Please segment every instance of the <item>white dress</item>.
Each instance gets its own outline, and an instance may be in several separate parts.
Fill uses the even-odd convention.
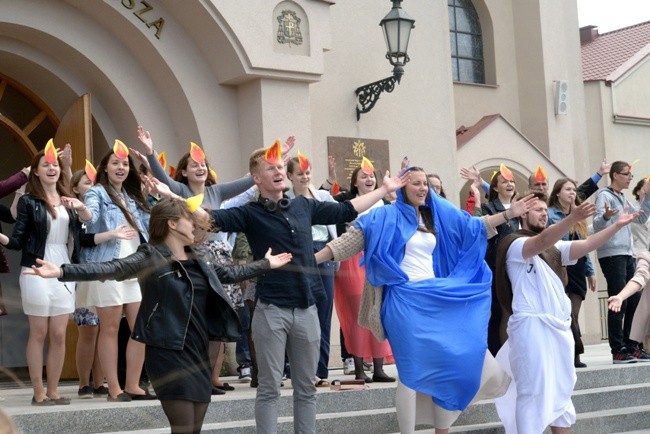
[[[512,308],[514,312],[508,323],[508,339],[495,358],[514,379],[505,395],[495,401],[498,413],[503,423],[507,434],[538,434],[543,432],[547,426],[570,427],[577,420],[571,397],[576,380],[574,364],[574,342],[570,327],[571,305],[559,278],[539,255],[526,259],[522,258],[522,250],[527,237],[522,237],[513,241],[508,250],[506,268],[512,285],[513,295]],[[555,245],[561,253],[563,265],[572,265],[576,261],[570,261],[570,241],[558,241]]]
[[[87,295],[86,302],[86,306],[107,307],[118,306],[142,301],[142,295],[137,278],[121,281],[109,280],[102,282],[98,281],[90,282]],[[118,258],[123,258],[133,253],[135,253],[140,243],[140,238],[137,236],[130,240],[120,239],[120,249]]]
[[[56,279],[45,279],[35,275],[27,275],[20,273],[19,284],[21,291],[23,310],[26,315],[46,317],[68,314],[74,312],[75,296],[75,284],[71,282],[60,282]],[[49,230],[47,235],[44,256],[44,260],[51,262],[58,266],[70,263],[68,250],[69,228],[69,214],[64,206],[60,205],[56,207],[57,219],[52,219],[48,212],[47,219]]]

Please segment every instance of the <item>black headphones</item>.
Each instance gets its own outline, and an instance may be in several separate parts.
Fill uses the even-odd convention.
[[[291,204],[291,200],[285,196],[281,199],[277,201],[272,200],[267,198],[260,197],[258,198],[258,202],[264,206],[264,210],[270,213],[274,213],[278,211],[285,211],[289,208]]]

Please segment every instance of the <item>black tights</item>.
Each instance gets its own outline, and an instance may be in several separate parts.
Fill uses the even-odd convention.
[[[200,433],[204,419],[209,403],[196,402],[185,400],[161,400],[161,404],[166,415],[169,421],[172,434],[196,434]]]

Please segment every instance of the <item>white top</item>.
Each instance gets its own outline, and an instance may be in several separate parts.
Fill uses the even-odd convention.
[[[400,265],[401,269],[406,273],[410,281],[415,282],[435,277],[433,266],[433,260],[432,253],[436,244],[436,238],[434,234],[427,232],[416,231],[406,244],[405,249],[405,255]]]
[[[571,397],[576,380],[575,369],[573,365],[574,341],[571,331],[571,304],[560,279],[539,255],[524,260],[522,250],[527,237],[522,237],[513,241],[508,250],[506,267],[513,289],[512,315],[508,322],[508,339],[495,358],[514,379],[505,395],[495,400],[498,414],[508,434],[542,433],[548,425],[568,427],[577,421]],[[563,265],[570,265],[570,241],[558,241],[555,245],[561,252]]]

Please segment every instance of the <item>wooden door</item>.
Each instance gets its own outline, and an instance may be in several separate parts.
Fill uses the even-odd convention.
[[[70,142],[72,149],[72,172],[85,168],[85,159],[92,161],[92,132],[91,99],[90,94],[84,94],[75,101],[62,118],[54,138],[55,146],[61,148]],[[61,379],[67,380],[78,379],[75,354],[78,336],[77,326],[73,320],[69,320],[66,335],[66,350]]]
[[[76,100],[61,119],[60,123],[54,138],[55,147],[63,148],[65,144],[70,143],[72,148],[72,158],[73,160],[72,171],[83,169],[85,165],[85,159],[92,161],[92,128],[91,105],[91,98],[90,94],[84,94]]]

